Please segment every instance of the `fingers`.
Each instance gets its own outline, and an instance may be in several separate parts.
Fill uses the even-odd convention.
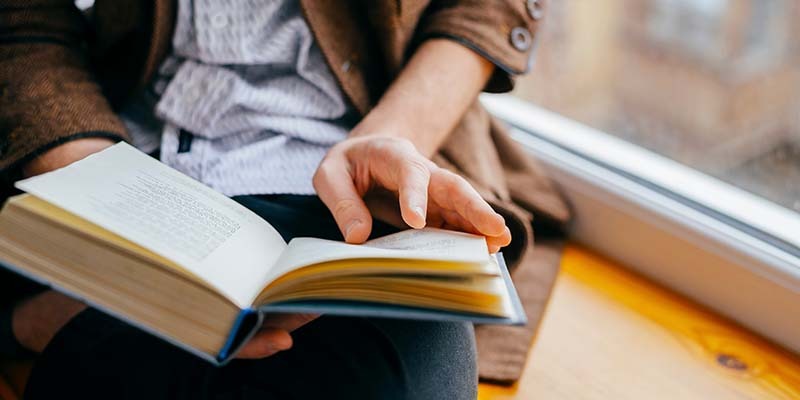
[[[413,228],[419,229],[424,227],[426,223],[427,208],[428,200],[428,189],[430,177],[430,172],[428,168],[422,160],[413,159],[408,159],[402,165],[399,176],[398,189],[401,214],[404,221]]]
[[[256,333],[244,347],[240,351],[237,355],[237,358],[250,359],[264,358],[273,355],[278,352],[290,349],[292,345],[292,339],[290,335],[286,330],[273,328],[265,328]]]
[[[430,210],[429,225],[435,227],[446,229],[457,230],[469,233],[481,234],[471,223],[458,213],[454,211],[440,208],[437,204],[432,204],[429,209]],[[502,234],[495,236],[486,236],[486,242],[490,253],[495,253],[501,248],[507,246],[511,241],[511,234],[508,228],[504,227]]]
[[[313,184],[319,197],[331,212],[346,242],[351,243],[362,243],[367,240],[371,231],[372,218],[361,196],[357,191],[345,161],[336,158],[329,160],[323,160],[316,172],[313,179]]]
[[[465,179],[439,167],[419,153],[410,141],[383,137],[374,138],[363,137],[343,142],[334,147],[319,166],[313,180],[313,184],[320,198],[331,211],[346,241],[350,243],[363,243],[370,235],[373,218],[362,197],[369,191],[384,190],[395,195],[394,209],[382,203],[383,199],[371,199],[370,204],[378,217],[415,228],[431,226],[457,230],[486,236],[489,248],[494,251],[510,242],[510,235],[504,221]],[[396,212],[399,204],[399,217],[395,221]],[[387,215],[379,215],[385,211]]]
[[[447,209],[440,209],[439,214],[444,222],[444,227],[447,229],[456,230],[468,233],[477,234],[481,234],[473,224],[455,211]]]
[[[506,227],[501,235],[497,236],[486,236],[487,245],[490,253],[495,253],[504,247],[510,244],[512,239],[511,235],[510,230]]]
[[[261,330],[253,336],[237,355],[237,358],[249,359],[264,358],[273,355],[278,352],[290,349],[293,345],[293,341],[290,332],[295,330],[319,317],[319,314],[271,314],[266,317]]]
[[[459,176],[443,169],[438,169],[432,173],[430,180],[430,197],[444,209],[456,212],[462,218],[470,223],[475,229],[477,233],[487,236],[502,236],[506,228],[504,219],[489,206],[468,182]]]
[[[434,164],[418,152],[412,143],[406,140],[384,139],[374,142],[368,153],[368,157],[372,159],[370,163],[370,175],[375,177],[380,186],[395,192],[398,196],[401,216],[404,222],[410,227],[419,229],[425,227],[428,202],[428,189],[431,167],[435,168]]]

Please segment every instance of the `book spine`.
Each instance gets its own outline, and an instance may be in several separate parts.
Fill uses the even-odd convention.
[[[216,359],[216,364],[221,366],[227,364],[236,354],[241,348],[245,344],[258,332],[262,324],[264,316],[262,312],[253,308],[249,308],[241,311],[237,317],[225,344],[219,353]]]

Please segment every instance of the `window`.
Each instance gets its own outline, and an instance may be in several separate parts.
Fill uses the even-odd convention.
[[[551,2],[532,74],[520,80],[515,95],[563,115],[666,156],[770,200],[783,207],[800,212],[800,45],[800,3],[790,0],[610,0],[594,1]]]
[[[570,229],[572,238],[800,353],[800,176],[800,23],[800,3],[793,0],[609,0],[550,2],[531,75],[520,78],[512,95],[483,95],[482,100],[490,111],[511,125],[514,136],[535,155],[568,196],[577,217]]]

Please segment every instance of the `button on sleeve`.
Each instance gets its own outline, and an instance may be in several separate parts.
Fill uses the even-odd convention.
[[[523,27],[516,27],[511,30],[510,38],[511,42],[515,49],[519,51],[524,52],[530,49],[532,42],[532,36],[529,30]]]
[[[541,0],[526,0],[526,6],[529,16],[535,20],[541,19],[544,15],[543,5]]]
[[[457,0],[445,2],[431,2],[419,21],[415,35],[415,44],[429,38],[445,38],[453,40],[471,49],[493,63],[497,67],[484,90],[491,92],[504,92],[513,89],[513,77],[527,72],[531,66],[536,30],[542,19],[546,4],[545,0]]]

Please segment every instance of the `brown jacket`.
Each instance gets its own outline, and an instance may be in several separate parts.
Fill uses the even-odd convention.
[[[130,95],[148,83],[170,48],[176,5],[173,0],[97,0],[89,16],[74,8],[74,0],[0,0],[0,169],[7,184],[18,177],[20,165],[54,146],[76,138],[98,136],[127,141],[126,129],[114,112]],[[396,0],[301,1],[302,10],[328,64],[349,100],[362,115],[370,110],[420,42],[433,37],[450,38],[483,55],[498,66],[485,90],[494,92],[511,90],[514,75],[527,72],[543,1],[468,0],[458,1]],[[453,132],[433,161],[466,177],[492,205],[506,217],[515,241],[504,251],[531,320],[527,328],[478,327],[480,373],[483,378],[498,381],[512,381],[518,378],[553,279],[557,259],[543,247],[533,253],[532,217],[550,226],[559,225],[568,219],[568,208],[530,158],[509,138],[504,129],[476,101]]]

